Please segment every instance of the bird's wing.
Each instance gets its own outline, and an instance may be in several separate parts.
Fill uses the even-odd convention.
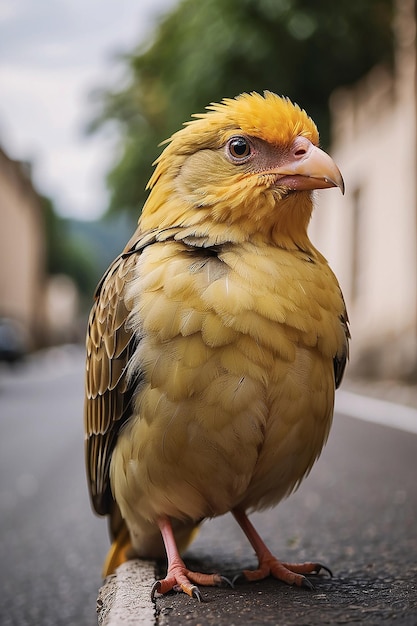
[[[339,387],[342,381],[347,361],[349,357],[349,341],[351,336],[349,329],[349,320],[346,308],[346,306],[343,313],[340,317],[340,322],[344,330],[345,338],[345,342],[343,350],[335,356],[333,360],[335,380],[335,385],[336,389]]]
[[[134,337],[131,331],[126,328],[126,321],[129,311],[124,295],[126,281],[134,268],[136,257],[132,255],[118,257],[100,282],[95,295],[96,301],[91,311],[88,326],[86,345],[87,350],[84,415],[86,466],[92,504],[96,512],[102,515],[110,513],[112,501],[109,479],[109,469],[112,451],[114,447],[119,429],[131,414],[132,386],[127,383],[125,372],[133,347]]]
[[[133,396],[139,380],[127,380],[126,369],[130,358],[139,340],[125,324],[130,311],[125,295],[126,285],[134,270],[139,255],[144,248],[157,242],[178,239],[184,240],[185,235],[180,228],[170,228],[141,233],[137,230],[124,251],[113,263],[100,281],[95,294],[95,302],[90,314],[87,333],[86,346],[87,351],[84,416],[86,467],[92,505],[97,513],[101,515],[111,514],[114,509],[114,504],[111,492],[109,476],[110,461],[120,428],[131,417]],[[198,246],[205,245],[205,241],[198,241]]]

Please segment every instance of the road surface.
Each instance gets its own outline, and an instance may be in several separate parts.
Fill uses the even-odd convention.
[[[88,498],[84,468],[82,411],[83,395],[83,360],[81,349],[58,349],[36,357],[14,372],[0,371],[0,537],[0,625],[5,626],[84,626],[96,624],[95,606],[97,590],[101,583],[100,572],[102,557],[107,547],[106,523],[92,514]]]
[[[203,589],[207,602],[201,605],[181,594],[157,598],[155,623],[160,626],[179,624],[298,624],[417,624],[417,435],[338,415],[326,449],[299,491],[273,510],[251,517],[271,549],[284,560],[320,560],[333,569],[334,579],[318,578],[315,593],[288,587],[273,580],[237,585],[235,589]],[[82,418],[83,354],[80,348],[65,348],[37,355],[15,372],[0,369],[0,623],[4,626],[92,626],[97,623],[95,611],[96,595],[101,584],[100,567],[108,545],[106,523],[91,513],[84,472]],[[232,577],[243,568],[257,565],[249,545],[230,515],[205,523],[199,536],[185,556],[190,567],[216,570]]]

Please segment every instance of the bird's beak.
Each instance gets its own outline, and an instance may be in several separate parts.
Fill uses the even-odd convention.
[[[279,186],[283,186],[292,190],[310,190],[326,188],[337,187],[344,193],[345,187],[341,173],[333,160],[328,154],[311,143],[307,138],[300,136],[296,138],[282,163],[273,171],[277,176],[276,182]]]

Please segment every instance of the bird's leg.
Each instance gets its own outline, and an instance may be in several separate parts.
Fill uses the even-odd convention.
[[[177,591],[181,590],[189,595],[202,601],[201,593],[196,585],[211,586],[219,586],[225,583],[232,585],[227,579],[217,574],[205,574],[191,571],[187,569],[179,553],[173,532],[171,522],[169,518],[165,516],[160,518],[157,522],[163,539],[168,561],[167,575],[164,579],[156,581],[153,586],[151,594],[153,599],[156,592],[164,594],[173,589]]]
[[[246,579],[250,581],[260,580],[270,575],[288,584],[306,587],[310,589],[314,589],[313,585],[305,576],[305,574],[316,574],[323,569],[332,575],[331,571],[326,567],[319,563],[308,562],[296,564],[285,563],[280,561],[271,553],[250,521],[244,511],[235,508],[232,513],[254,549],[257,556],[259,564],[258,569],[254,570],[244,570],[243,574]]]

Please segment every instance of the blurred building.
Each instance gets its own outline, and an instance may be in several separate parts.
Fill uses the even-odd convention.
[[[377,67],[352,88],[340,89],[331,98],[333,136],[331,153],[343,173],[347,194],[343,197],[335,190],[320,193],[319,204],[312,221],[310,233],[313,241],[328,259],[339,279],[346,299],[352,330],[352,373],[413,379],[417,378],[417,174],[416,9],[415,0],[398,0],[395,22],[396,42],[396,61],[393,75],[383,68]]]
[[[42,202],[32,184],[28,166],[9,158],[4,151],[0,149],[0,216],[1,220],[0,235],[0,318],[9,320],[20,333],[27,349],[37,347],[44,342],[45,334],[44,320],[45,258],[45,240]]]
[[[0,360],[7,360],[2,345],[17,343],[24,352],[48,345],[71,342],[79,339],[79,295],[77,286],[69,276],[63,274],[47,275],[46,250],[47,246],[46,237],[44,203],[32,184],[29,165],[10,159],[4,151],[0,149],[0,339]]]

